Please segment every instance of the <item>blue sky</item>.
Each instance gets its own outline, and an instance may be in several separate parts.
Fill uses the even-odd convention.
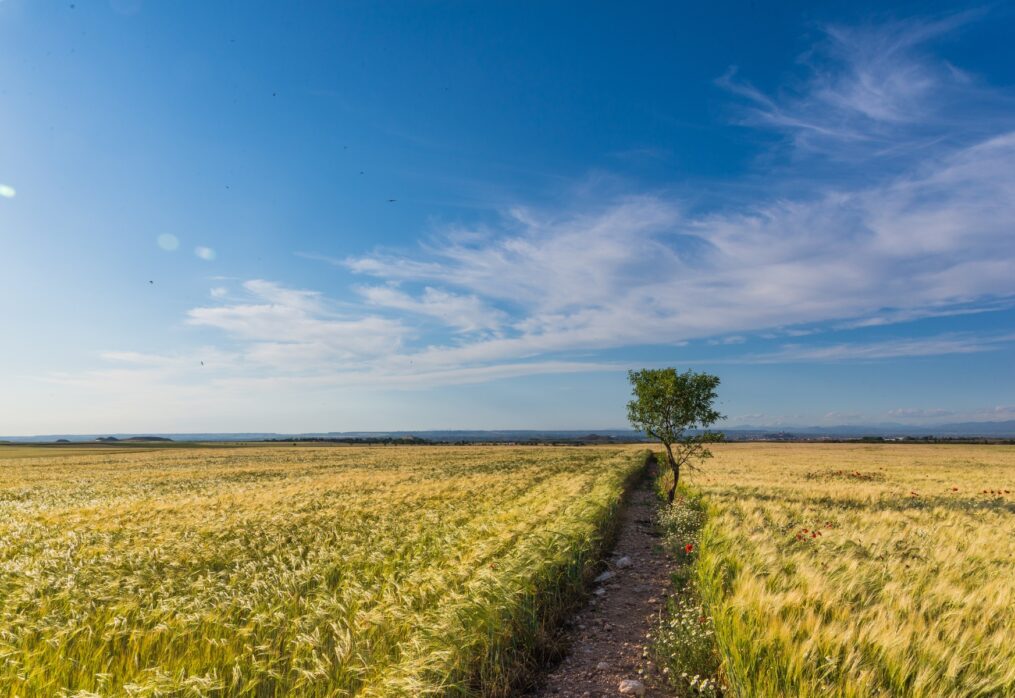
[[[623,427],[627,368],[669,365],[717,372],[729,424],[927,423],[1015,418],[1015,72],[1013,5],[815,3],[581,6],[562,3],[177,3],[0,1],[0,434],[208,431]]]

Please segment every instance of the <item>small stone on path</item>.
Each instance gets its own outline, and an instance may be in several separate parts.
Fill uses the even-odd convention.
[[[637,680],[629,679],[625,679],[620,682],[618,689],[620,694],[627,695],[644,696],[645,692],[645,687],[643,683]]]

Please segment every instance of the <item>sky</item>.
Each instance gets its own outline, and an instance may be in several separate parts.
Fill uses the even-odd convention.
[[[601,429],[626,427],[627,370],[668,366],[717,373],[726,425],[926,424],[1015,419],[1015,10],[1015,3],[741,3],[375,2],[313,3],[0,0],[0,434],[471,429]]]

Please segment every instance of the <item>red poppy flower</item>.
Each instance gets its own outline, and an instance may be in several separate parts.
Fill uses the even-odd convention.
[[[684,548],[685,553],[689,554],[693,552],[694,547],[693,544],[687,543]]]

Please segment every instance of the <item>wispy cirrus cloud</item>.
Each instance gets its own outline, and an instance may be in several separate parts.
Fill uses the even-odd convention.
[[[812,345],[788,344],[775,352],[747,355],[727,360],[727,362],[758,363],[840,362],[847,361],[862,361],[978,353],[1003,350],[1015,343],[1015,334],[971,334],[946,333],[917,339],[896,339],[867,342],[850,342]]]
[[[782,132],[800,152],[838,156],[843,160],[861,161],[878,156],[912,156],[943,142],[957,143],[987,137],[991,131],[1010,127],[1011,96],[987,88],[973,75],[936,56],[930,49],[932,43],[983,17],[984,10],[974,9],[934,18],[912,18],[858,26],[828,24],[820,26],[821,39],[799,58],[805,73],[772,94],[757,88],[734,66],[716,82],[743,100],[742,124]]]
[[[849,330],[853,329],[884,326],[933,318],[944,318],[1004,311],[1015,308],[1015,298],[983,298],[967,304],[949,304],[938,307],[932,306],[903,310],[888,308],[868,317],[860,317],[834,324],[833,329]],[[804,335],[811,332],[802,331]]]
[[[498,309],[490,307],[475,295],[461,295],[428,286],[424,288],[422,294],[416,298],[392,285],[382,286],[361,286],[356,289],[366,304],[370,306],[404,311],[408,313],[430,317],[460,332],[473,332],[485,330],[494,331],[501,327],[507,319],[507,315]]]

